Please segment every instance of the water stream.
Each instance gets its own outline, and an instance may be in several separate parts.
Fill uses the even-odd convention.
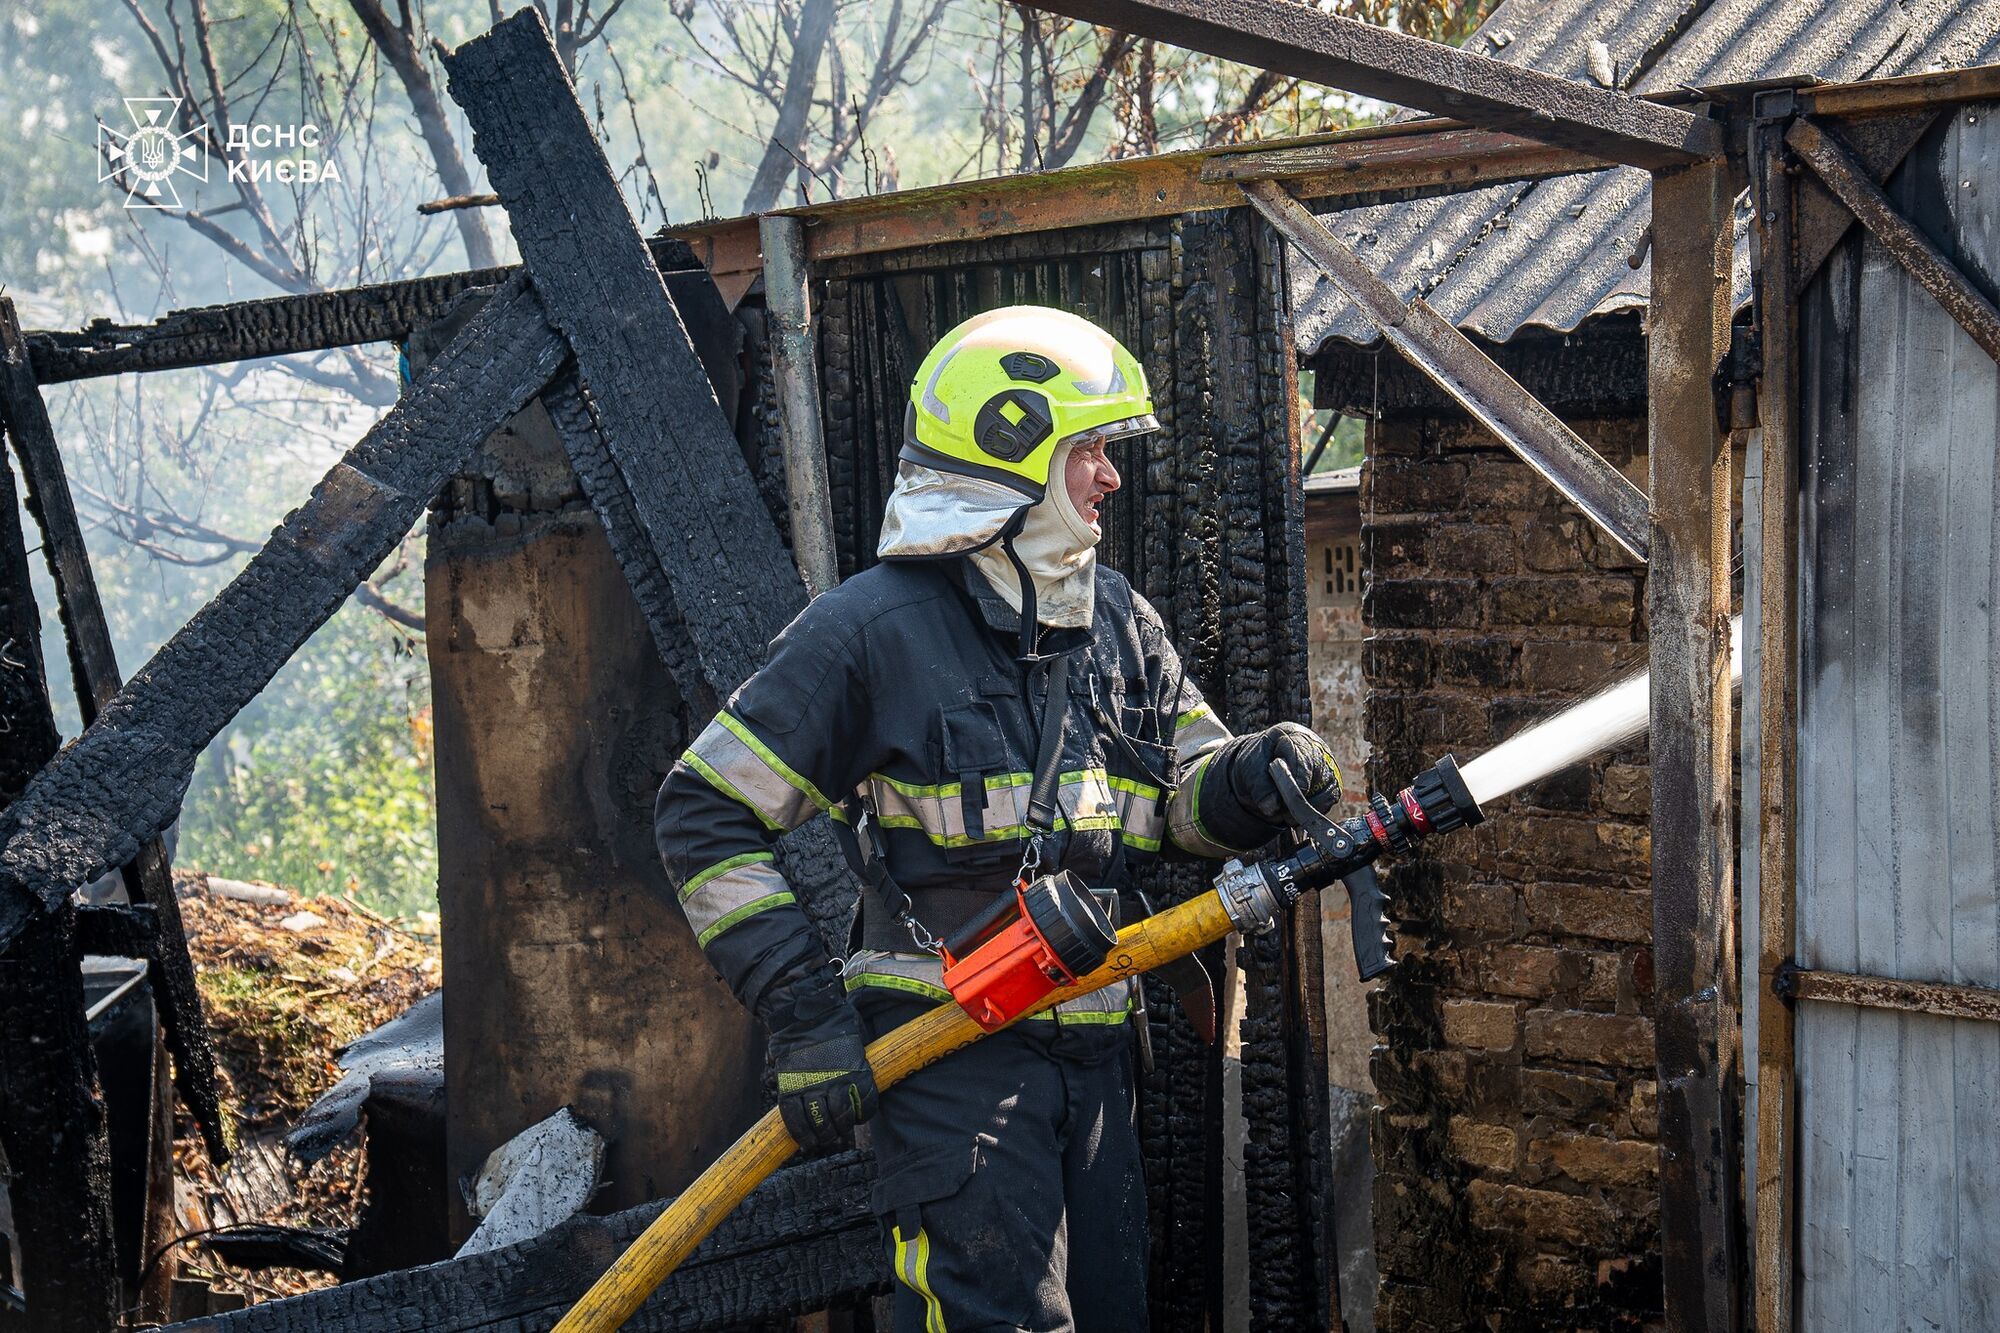
[[[1561,713],[1539,723],[1463,765],[1461,773],[1474,799],[1482,805],[1634,736],[1648,727],[1650,673],[1640,672],[1610,686]],[[1733,689],[1741,683],[1741,620],[1732,619],[1730,639],[1731,683]]]

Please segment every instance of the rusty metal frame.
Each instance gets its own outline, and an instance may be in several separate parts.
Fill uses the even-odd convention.
[[[1313,261],[1376,325],[1391,344],[1637,560],[1647,560],[1649,515],[1646,495],[1463,334],[1420,298],[1407,304],[1277,181],[1248,181],[1241,186],[1255,208],[1286,240]]]
[[[1437,115],[1456,116],[1476,124],[1649,169],[1682,166],[1722,152],[1722,138],[1713,122],[1674,108],[1296,4],[1272,4],[1265,0],[1054,0],[1056,13]]]
[[[1949,1018],[2000,1023],[2000,988],[1937,982],[1919,982],[1873,975],[1798,968],[1787,963],[1772,980],[1772,993],[1784,1000],[1804,1000],[1936,1015]]]
[[[1923,232],[1901,216],[1866,167],[1835,130],[1807,116],[1793,121],[1785,142],[1924,289],[1928,291],[1990,357],[2000,360],[2000,310],[1961,272]]]

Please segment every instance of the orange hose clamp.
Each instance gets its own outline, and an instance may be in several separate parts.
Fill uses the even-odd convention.
[[[1069,985],[1101,966],[1117,940],[1110,921],[1089,891],[1068,870],[1015,884],[1011,893],[1001,895],[992,907],[954,933],[942,946],[944,985],[955,1001],[986,1031],[994,1031],[1020,1016],[1055,989]]]

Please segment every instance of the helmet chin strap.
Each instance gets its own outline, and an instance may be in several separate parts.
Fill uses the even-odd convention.
[[[1023,530],[1031,505],[1019,510],[1010,518],[1001,532],[1000,545],[1019,581],[1020,595],[1020,659],[1025,662],[1035,661],[1038,643],[1037,598],[1035,583],[1025,563],[1016,550],[1013,539]]]

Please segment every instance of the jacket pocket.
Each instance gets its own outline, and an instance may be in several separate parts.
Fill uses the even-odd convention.
[[[903,1211],[952,1197],[966,1184],[978,1164],[981,1144],[975,1140],[937,1145],[910,1154],[875,1183],[870,1194],[871,1212],[892,1223]]]
[[[946,831],[946,846],[976,846],[986,839],[986,780],[1015,772],[1014,759],[994,703],[986,698],[941,707],[939,725],[942,768],[951,781],[958,783],[957,818]]]

